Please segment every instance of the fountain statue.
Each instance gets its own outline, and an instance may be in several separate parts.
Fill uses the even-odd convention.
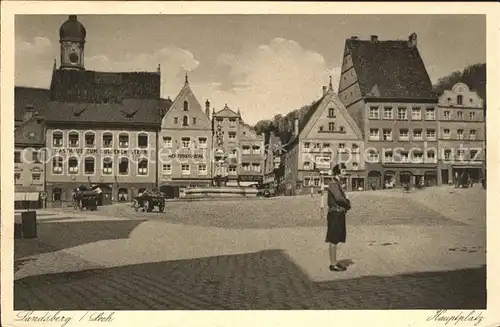
[[[216,142],[216,146],[214,152],[214,163],[215,169],[214,178],[214,182],[217,187],[225,186],[227,182],[228,177],[227,160],[226,162],[227,157],[226,152],[224,148],[224,144],[222,128],[220,121],[217,126],[215,134]]]

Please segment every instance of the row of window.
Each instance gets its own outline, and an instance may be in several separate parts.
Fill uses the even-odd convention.
[[[190,125],[190,121],[189,116],[185,115],[182,118],[182,126],[188,126]],[[197,123],[197,117],[192,117],[191,122],[192,125],[196,125]],[[174,117],[174,124],[179,124],[179,117]]]
[[[67,136],[68,140],[68,147],[81,147],[80,133],[77,131],[70,131]],[[96,132],[89,131],[84,133],[84,147],[88,148],[92,148],[96,147]],[[101,147],[106,148],[114,148],[114,137],[113,133],[109,132],[104,132],[102,135],[102,143]],[[61,131],[54,131],[52,134],[52,145],[55,147],[62,147],[64,143],[64,133]],[[130,143],[130,138],[129,133],[123,132],[118,135],[118,146],[121,148],[128,148]],[[137,146],[143,148],[148,148],[148,133],[138,133],[137,138]]]
[[[32,160],[31,158],[32,163],[42,163],[41,160],[41,152],[34,150],[32,152]],[[15,151],[14,154],[14,163],[22,163],[21,151]]]
[[[305,161],[303,164],[303,169],[306,170],[313,170],[314,168],[314,164],[308,161]],[[359,168],[359,164],[357,162],[353,162],[352,164],[351,162],[351,170],[358,170]],[[326,161],[328,161],[327,159]]]
[[[379,107],[370,107],[369,118],[372,119],[394,119],[394,108],[390,107],[384,107],[382,110],[382,117],[380,113],[381,111]],[[464,113],[461,111],[456,111],[456,117],[452,117],[452,112],[446,109],[443,113],[444,120],[464,120]],[[425,108],[425,120],[432,121],[436,120],[436,112],[435,108]],[[402,107],[397,109],[397,120],[408,120],[408,108]],[[411,120],[422,120],[422,112],[421,108],[411,108]],[[476,121],[479,117],[476,112],[469,112],[468,119],[470,121]]]
[[[201,148],[207,148],[208,143],[207,142],[207,138],[205,137],[199,137],[197,141],[199,141],[197,143],[189,137],[182,137],[181,140],[181,147],[184,148],[190,148],[194,146],[194,147]],[[163,139],[163,147],[168,148],[172,148],[173,146],[173,138],[169,136],[164,136]],[[178,142],[177,139],[176,142]]]
[[[260,163],[242,163],[242,170],[246,172],[261,172],[261,167]],[[164,175],[172,175],[172,164],[164,164],[162,167],[162,171]],[[187,164],[181,164],[181,172],[183,175],[187,175],[191,173],[191,165]],[[198,164],[198,170],[199,174],[207,174],[207,164]],[[237,166],[229,166],[228,169],[229,174],[235,175],[237,172]]]
[[[236,127],[237,125],[237,119],[235,118],[226,118],[229,122],[229,126],[232,127]],[[219,117],[218,118],[217,116],[216,121],[221,123],[224,122],[225,118]]]
[[[415,151],[412,154],[411,162],[417,162],[424,159],[424,153]],[[402,151],[398,154],[400,158],[399,162],[405,163],[406,162],[410,162],[409,152]],[[379,160],[379,153],[371,150],[368,154],[368,158],[370,162],[375,162]],[[389,151],[384,153],[384,162],[397,162],[394,157],[393,153]],[[462,160],[466,159],[467,151],[458,149],[456,152],[457,154],[454,159]],[[426,153],[426,157],[430,162],[434,162],[436,155],[435,150],[428,150]],[[452,153],[454,152],[450,149],[444,149],[444,159],[448,160],[453,158]],[[469,150],[468,153],[470,159],[473,159],[477,156],[478,152],[477,150]]]
[[[384,107],[382,113],[382,119],[394,119],[394,107]],[[381,119],[380,111],[380,107],[371,106],[369,112],[369,119]],[[397,108],[397,119],[404,120],[408,120],[408,108],[404,107],[399,107],[401,108]],[[422,120],[422,112],[421,108],[417,108],[413,107],[415,108],[411,108],[411,120]],[[436,120],[436,112],[435,108],[425,108],[425,120]]]
[[[340,129],[336,130],[336,126],[334,122],[329,122],[328,125],[328,132],[338,132],[342,133],[346,131],[345,130],[344,126],[339,126],[339,128]],[[325,130],[323,125],[319,126],[319,132],[324,132]]]
[[[447,110],[446,109],[443,113],[443,116],[444,120],[455,120],[464,121],[464,113],[461,111],[456,111],[456,117],[453,117],[451,111]],[[476,112],[469,112],[468,119],[470,121],[474,121],[478,120],[478,116],[479,117]]]
[[[94,175],[96,170],[96,160],[92,157],[86,157],[83,162],[83,171],[85,175]],[[113,175],[114,171],[114,163],[112,158],[107,157],[102,159],[102,175]],[[67,174],[79,174],[81,170],[78,158],[69,158],[67,161]],[[64,171],[64,163],[62,157],[54,157],[52,160],[52,173],[56,175],[61,175]],[[120,158],[118,162],[118,175],[129,175],[130,163],[127,158]],[[148,175],[148,160],[145,157],[138,162],[137,169],[137,175],[144,176]]]
[[[312,152],[326,150],[330,150],[331,148],[331,144],[329,143],[315,143],[305,142],[304,145],[304,151],[307,152]],[[356,153],[360,152],[359,151],[359,145],[357,144],[352,144],[351,147],[351,152]],[[341,153],[343,150],[347,151],[345,143],[339,143],[338,145],[338,149]]]
[[[382,140],[387,141],[393,141],[393,133],[392,129],[386,129],[370,128],[369,140],[374,141]],[[423,140],[423,129],[412,129],[412,140]],[[409,141],[409,129],[404,128],[399,130],[399,140],[404,141]],[[424,139],[434,141],[436,140],[436,129],[425,129],[426,138]],[[451,133],[450,129],[443,129],[443,139],[451,139]],[[477,131],[472,128],[469,132],[469,140],[476,140]],[[465,138],[463,129],[457,129],[457,138],[461,140]]]
[[[41,173],[32,173],[31,176],[31,185],[43,185],[43,182],[41,177]],[[21,174],[22,173],[14,173],[14,180],[15,184],[20,184]]]
[[[181,173],[184,175],[190,175],[191,173],[191,165],[187,164],[182,164],[181,167]],[[172,173],[172,165],[170,164],[164,164],[162,168],[163,175],[171,175]],[[206,175],[208,174],[207,165],[205,164],[199,164],[198,167],[198,174],[202,175]]]

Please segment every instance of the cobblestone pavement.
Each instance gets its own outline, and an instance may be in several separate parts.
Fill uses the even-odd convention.
[[[156,219],[171,223],[189,225],[238,229],[262,228],[311,227],[324,226],[325,214],[319,211],[320,196],[281,197],[265,199],[259,198],[244,201],[238,200],[183,202],[168,202],[165,213],[154,212],[148,213],[136,212],[126,204],[104,207],[95,212],[84,212],[85,214],[111,216],[132,219]],[[365,192],[353,192],[349,194],[353,207],[348,216],[350,225],[459,225],[463,223],[471,223],[473,219],[478,219],[474,223],[486,224],[486,195],[482,189],[452,189],[448,186],[409,193],[404,193],[400,190]],[[60,209],[72,213],[72,209]],[[463,205],[467,199],[468,206]]]
[[[387,277],[366,277],[348,280],[314,283],[281,251],[272,250],[246,254],[144,264],[124,267],[29,277],[15,282],[15,310],[71,310],[76,308],[82,310],[236,310],[257,309],[261,310],[304,309],[384,309],[485,308],[486,302],[485,294],[486,268],[466,269],[448,272],[420,273]]]
[[[438,189],[428,193],[410,194],[383,192],[364,192],[351,195],[352,201],[359,204],[350,215],[348,223],[348,243],[341,247],[340,255],[352,264],[346,273],[334,274],[327,269],[327,251],[324,241],[324,221],[319,214],[312,215],[319,198],[301,197],[241,201],[170,203],[167,213],[137,213],[125,205],[103,207],[97,212],[74,212],[62,210],[54,216],[40,217],[39,238],[32,240],[17,240],[15,244],[15,309],[81,309],[137,310],[152,309],[285,309],[484,308],[486,275],[485,193],[475,190],[461,190],[451,193],[449,189]],[[444,206],[440,211],[438,199],[456,207],[451,210]]]

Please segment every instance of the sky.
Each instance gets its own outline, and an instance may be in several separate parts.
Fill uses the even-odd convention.
[[[368,40],[371,35],[378,35],[379,40],[407,39],[414,31],[418,36],[418,47],[433,83],[443,76],[472,64],[486,62],[486,28],[484,16],[476,15],[129,15],[79,15],[78,20],[86,27],[85,68],[89,70],[117,72],[124,71],[154,71],[161,65],[162,97],[174,99],[184,84],[184,77],[188,72],[190,86],[201,104],[208,99],[217,111],[226,104],[235,111],[239,109],[245,122],[253,124],[262,119],[271,119],[277,114],[285,114],[322,97],[322,85],[327,85],[331,74],[334,87],[337,91],[345,40],[353,36]],[[21,86],[49,88],[54,58],[60,64],[59,27],[67,19],[67,15],[17,15],[15,22],[16,50],[15,84]]]

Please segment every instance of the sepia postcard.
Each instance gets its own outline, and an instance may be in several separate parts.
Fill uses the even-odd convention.
[[[500,326],[500,316],[492,308],[500,307],[496,201],[498,148],[499,10],[497,3],[157,2],[106,2],[22,1],[2,3],[1,32],[1,319],[4,326],[144,325],[149,326],[268,326],[321,324],[341,326]]]

